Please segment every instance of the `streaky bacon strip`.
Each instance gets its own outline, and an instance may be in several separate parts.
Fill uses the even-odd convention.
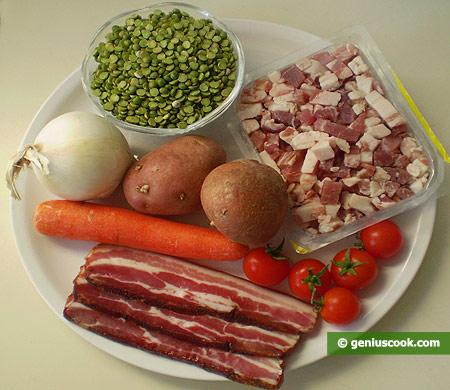
[[[73,292],[76,300],[88,306],[115,316],[133,320],[136,323],[150,330],[167,334],[171,336],[197,345],[217,348],[233,352],[283,358],[292,351],[299,341],[300,335],[290,334],[263,329],[258,327],[234,322],[230,322],[220,318],[208,315],[200,315],[182,314],[166,309],[148,305],[139,300],[131,299],[99,289],[88,282],[85,276],[84,266],[75,279]]]
[[[181,361],[188,362],[238,382],[270,389],[276,389],[281,386],[283,379],[283,360],[276,358],[255,356],[238,354],[208,347],[200,347],[190,343],[173,338],[167,335],[149,330],[123,318],[115,317],[98,310],[93,309],[74,300],[73,295],[69,295],[64,310],[64,316],[74,323],[86,329],[123,344]]]
[[[99,244],[94,247],[86,258],[86,273],[88,281],[101,288],[129,297],[142,299],[149,304],[188,314],[209,314],[269,329],[298,334],[312,329],[317,316],[312,306],[291,296],[256,285],[246,280],[181,259],[135,249],[105,244]]]

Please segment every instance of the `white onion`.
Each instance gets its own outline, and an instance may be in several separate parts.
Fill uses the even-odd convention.
[[[44,126],[37,136],[33,145],[27,145],[12,158],[9,165],[6,177],[12,196],[16,199],[21,199],[14,184],[21,169],[31,164],[38,179],[50,192],[64,199],[82,201],[108,197],[117,188],[133,159],[128,143],[122,133],[113,125],[103,117],[89,112],[69,112],[57,117]]]

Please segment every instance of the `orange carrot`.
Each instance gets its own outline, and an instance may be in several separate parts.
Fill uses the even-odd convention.
[[[61,200],[51,200],[39,204],[34,212],[33,222],[36,229],[42,234],[54,237],[114,244],[180,257],[209,260],[223,260],[228,261],[241,259],[248,252],[248,246],[231,241],[218,231],[202,227],[175,222],[122,208],[92,203]]]

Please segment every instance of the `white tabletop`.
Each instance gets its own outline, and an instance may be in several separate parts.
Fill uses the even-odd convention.
[[[228,381],[208,382],[175,378],[139,369],[106,354],[82,339],[56,317],[34,288],[22,265],[14,243],[9,214],[9,194],[4,184],[0,189],[2,218],[0,224],[1,268],[0,277],[0,389],[65,389],[165,389],[240,389],[245,387]],[[252,19],[282,24],[320,36],[326,36],[348,25],[361,24],[367,28],[442,143],[450,150],[450,133],[448,129],[450,80],[449,76],[450,54],[448,47],[450,32],[450,2],[446,0],[417,1],[315,0],[237,0],[215,1],[199,0],[192,3],[206,9],[218,18]],[[44,0],[34,1],[0,0],[0,103],[1,165],[5,170],[8,159],[15,153],[32,119],[50,93],[79,65],[92,35],[105,20],[123,11],[148,5],[147,1],[87,0]],[[397,355],[330,356],[310,365],[287,373],[283,389],[417,389],[449,389],[449,356]],[[449,289],[450,271],[450,226],[449,199],[447,195],[437,201],[437,214],[433,236],[422,266],[406,292],[382,320],[373,327],[373,331],[450,331]]]

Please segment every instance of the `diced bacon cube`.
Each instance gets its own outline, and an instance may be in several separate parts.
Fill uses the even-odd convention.
[[[390,128],[394,128],[395,127],[406,123],[404,118],[400,114],[390,101],[388,100],[377,91],[375,89],[365,96],[366,100],[371,107],[377,111],[380,116],[384,119]]]
[[[250,89],[244,90],[241,96],[241,103],[245,104],[258,103],[264,103],[267,97],[267,93],[263,90],[252,89],[254,88]]]
[[[411,183],[414,179],[414,177],[406,171],[406,169],[399,168],[397,169],[396,178],[397,182],[402,185],[406,185]]]
[[[395,195],[396,191],[400,188],[400,184],[395,181],[389,180],[382,182],[383,187],[387,196],[392,197]]]
[[[425,159],[421,159],[417,158],[411,163],[407,165],[406,170],[409,174],[416,178],[420,178],[421,177],[428,172],[429,168],[428,161]]]
[[[265,131],[273,133],[278,133],[284,130],[287,126],[282,123],[276,123],[274,119],[270,118],[263,121],[261,121],[261,128]]]
[[[252,104],[239,104],[238,109],[238,116],[241,121],[245,120],[246,119],[256,118],[262,115],[263,109],[263,107],[261,103],[256,103]]]
[[[352,193],[347,191],[342,191],[341,198],[341,205],[343,210],[349,210],[350,208],[349,203],[350,199],[350,195],[351,197]]]
[[[332,147],[331,148],[330,140],[328,139],[324,139],[315,144],[310,150],[315,154],[319,161],[323,161],[328,160],[334,157],[335,153]]]
[[[281,77],[289,84],[298,89],[303,82],[305,78],[305,76],[301,70],[294,64],[292,64],[292,65],[286,68],[281,71]]]
[[[345,63],[346,63],[356,56],[360,54],[357,48],[352,44],[345,44],[336,48],[332,53],[333,56]]]
[[[365,111],[366,109],[366,105],[364,101],[360,101],[356,103],[352,105],[352,108],[353,112],[357,115],[359,115]]]
[[[342,204],[339,203],[335,204],[327,204],[325,205],[325,209],[326,215],[328,215],[332,217],[332,218],[336,218],[340,209],[341,205]]]
[[[396,201],[390,198],[384,194],[380,195],[382,196],[372,198],[372,203],[377,209],[382,210],[391,207],[396,204]]]
[[[291,183],[288,187],[287,192],[288,190],[289,197],[292,201],[293,205],[290,207],[293,207],[300,204],[304,201],[306,197],[305,194],[305,190],[297,183]]]
[[[288,111],[274,110],[272,111],[271,112],[271,116],[273,120],[277,123],[282,123],[287,126],[292,126],[294,121],[295,115]]]
[[[266,134],[261,130],[256,130],[250,134],[250,139],[255,148],[259,151],[262,151],[264,147],[264,143],[266,138]]]
[[[349,91],[348,97],[352,100],[359,100],[364,98],[366,94],[366,93],[360,90],[355,90],[350,92]]]
[[[317,219],[319,215],[325,214],[325,207],[318,199],[313,201],[305,204],[294,209],[293,210],[293,214],[300,219],[302,223],[310,222]]]
[[[315,154],[309,149],[306,154],[302,167],[301,172],[304,173],[308,173],[312,174],[316,171],[318,164],[319,160]]]
[[[253,84],[253,88],[258,90],[262,90],[266,92],[267,93],[269,92],[272,85],[272,83],[270,80],[264,79],[257,79]]]
[[[349,127],[332,122],[328,120],[319,119],[314,123],[314,127],[316,131],[324,132],[332,136],[343,139],[350,143],[353,143],[357,141],[360,135],[359,132]]]
[[[373,151],[377,148],[381,141],[377,139],[370,134],[369,133],[365,133],[359,140],[356,144],[358,146],[364,151],[367,150]]]
[[[400,149],[403,155],[407,156],[409,158],[411,157],[412,153],[419,150],[418,146],[415,140],[411,137],[405,137],[401,143],[400,145]]]
[[[357,187],[357,188],[359,195],[369,196],[370,194],[370,180],[368,179],[362,179],[358,182]]]
[[[354,103],[348,96],[348,94],[342,94],[342,99],[338,106],[338,120],[337,122],[341,124],[349,125],[355,121],[357,117],[352,109],[352,104]]]
[[[269,91],[269,95],[273,97],[277,97],[290,93],[294,91],[294,87],[288,84],[284,83],[274,83],[272,86],[271,90]]]
[[[322,64],[325,65],[336,59],[335,57],[328,52],[326,51],[322,51],[324,52],[315,53],[317,54],[313,55],[312,59],[314,59],[318,61]]]
[[[296,98],[295,95],[295,91],[292,91],[285,94],[279,96],[273,97],[269,96],[275,104],[280,105],[286,105],[288,102],[290,107],[295,107],[295,105],[291,105],[295,102]]]
[[[300,185],[303,189],[305,191],[311,190],[318,180],[316,175],[306,173],[302,173],[300,176]]]
[[[277,161],[277,164],[280,169],[291,167],[296,163],[297,159],[297,155],[295,151],[287,151],[282,154]]]
[[[277,111],[290,112],[294,112],[296,107],[294,103],[286,101],[281,101],[273,99],[274,100],[267,101],[264,105],[270,112]]]
[[[315,140],[312,132],[303,132],[301,133],[300,133],[292,139],[290,143],[292,147],[296,150],[308,149],[314,146],[316,141]]]
[[[349,126],[352,129],[358,132],[360,136],[361,135],[365,133],[366,129],[365,122],[366,114],[362,114],[358,116],[357,117]]]
[[[399,168],[406,168],[406,167],[409,163],[409,158],[406,156],[402,154],[398,154],[396,157],[396,159],[393,166]]]
[[[317,74],[319,75],[325,73],[328,69],[318,61],[314,59],[305,59],[296,63],[297,67],[302,71],[305,73],[310,74]]]
[[[279,133],[280,139],[289,144],[291,144],[292,140],[299,134],[297,130],[294,128],[289,126],[281,132]]]
[[[318,104],[326,106],[337,106],[341,98],[341,94],[339,92],[333,91],[335,92],[329,91],[321,91],[309,101],[313,104]]]
[[[366,196],[362,196],[354,193],[352,193],[347,200],[348,204],[348,207],[351,208],[355,209],[361,212],[366,215],[370,214],[375,210],[371,202],[370,198]]]
[[[320,198],[321,203],[326,205],[329,204],[338,204],[340,200],[340,195],[343,187],[342,182],[336,182],[329,179],[325,179],[322,183],[321,193]]]
[[[272,71],[268,76],[269,80],[273,83],[280,83],[282,80],[280,71]]]
[[[349,143],[345,140],[341,138],[336,137],[332,137],[332,139],[338,148],[344,152],[345,153],[350,153],[351,148]]]
[[[396,198],[397,197],[401,200],[405,199],[414,195],[414,191],[412,190],[408,187],[401,187],[397,190],[396,194]]]
[[[424,189],[425,184],[427,180],[427,178],[419,178],[409,185],[410,191],[411,189],[413,193],[417,193],[422,190]]]
[[[366,128],[367,129],[371,127],[373,127],[381,123],[381,119],[377,116],[372,116],[370,117],[369,117],[364,120],[364,124]]]
[[[352,187],[357,184],[361,181],[361,178],[360,178],[356,176],[351,176],[353,177],[344,178],[341,180],[343,184],[347,187]]]
[[[331,217],[333,216],[327,215],[322,215],[318,217],[319,227],[319,232],[322,233],[327,233],[332,232],[339,228],[339,227],[343,226],[343,222],[340,219],[336,218]]]
[[[402,137],[398,135],[390,134],[382,139],[381,141],[380,148],[384,150],[389,152],[393,152],[398,151],[399,148],[402,141]]]
[[[359,170],[356,174],[357,177],[362,179],[363,178],[369,178],[373,176],[375,172],[375,168],[373,166],[372,168],[374,169],[369,169],[369,167],[367,166]]]
[[[385,191],[384,187],[379,183],[375,181],[371,180],[373,181],[370,181],[370,196],[371,198],[376,197],[384,193]]]
[[[312,130],[310,132],[313,137],[313,139],[317,142],[321,141],[322,140],[328,139],[330,138],[329,134],[325,132]]]
[[[383,124],[379,124],[368,128],[367,133],[371,134],[374,137],[378,139],[384,138],[390,134],[391,134],[391,130],[390,130]]]
[[[364,74],[362,74],[355,77],[356,83],[358,90],[364,94],[364,96],[369,93],[373,90],[373,84],[374,80],[373,77],[368,76]]]
[[[296,118],[298,118],[303,126],[309,126],[313,124],[315,122],[316,118],[313,113],[314,106],[312,104],[308,104],[301,107],[301,111],[300,112],[296,114]],[[307,107],[305,106],[310,106],[310,108],[304,108],[302,107]]]
[[[373,152],[373,164],[378,166],[387,167],[392,166],[395,160],[395,156],[393,152],[386,151],[380,148],[379,148]]]
[[[327,119],[335,123],[338,117],[338,111],[336,107],[334,106],[324,106],[317,104],[315,106],[314,104],[314,109],[313,113],[316,118]]]
[[[278,172],[280,173],[280,169],[278,167],[276,163],[271,157],[264,149],[263,151],[259,153],[259,156],[264,164],[269,166],[273,168]]]
[[[377,166],[376,168],[375,166],[375,172],[372,177],[372,180],[380,182],[384,182],[385,181],[390,180],[391,177],[387,171],[382,168]]]
[[[356,76],[369,70],[368,66],[362,58],[361,56],[356,56],[353,60],[348,63],[348,66]]]
[[[304,156],[305,155],[299,155],[295,161],[292,166],[288,166],[282,169],[281,170],[281,174],[286,181],[289,182],[299,182],[301,174],[301,167],[303,162]]]
[[[353,74],[351,69],[343,62],[337,59],[335,59],[325,65],[327,66],[326,67],[330,69],[331,71],[335,73],[340,80],[344,80],[352,76]]]
[[[259,129],[260,127],[259,122],[255,119],[247,119],[242,121],[242,125],[243,127],[246,131],[249,134]]]
[[[357,168],[360,166],[361,162],[361,152],[359,148],[355,145],[352,145],[349,152],[344,155],[344,165],[351,168]]]
[[[334,90],[338,88],[339,88],[340,84],[338,77],[333,73],[329,71],[328,71],[319,77],[319,83],[322,89],[325,90]]]

